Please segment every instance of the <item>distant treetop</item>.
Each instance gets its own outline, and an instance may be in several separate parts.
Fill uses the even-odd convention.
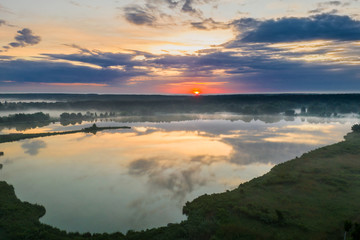
[[[351,129],[352,129],[353,133],[354,132],[360,133],[360,124],[357,124],[353,125]]]

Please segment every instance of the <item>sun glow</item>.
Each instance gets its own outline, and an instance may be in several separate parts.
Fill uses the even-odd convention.
[[[200,90],[196,89],[195,88],[192,92],[195,96],[199,96],[201,94]]]

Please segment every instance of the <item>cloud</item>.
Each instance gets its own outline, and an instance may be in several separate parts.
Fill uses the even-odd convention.
[[[133,6],[128,6],[123,8],[124,16],[127,21],[133,24],[138,25],[144,25],[153,26],[157,20],[155,16],[151,14],[148,8],[144,8],[138,5],[131,5]]]
[[[193,14],[196,13],[200,13],[200,10],[196,9],[193,5],[207,3],[213,1],[211,0],[165,0],[147,0],[147,5],[152,5],[154,4],[160,7],[165,3],[167,7],[173,10],[175,9],[185,13]]]
[[[38,44],[41,40],[40,36],[35,36],[30,29],[26,28],[23,29],[18,31],[18,35],[16,37],[15,35],[15,40],[23,46],[28,45],[33,45]]]
[[[341,6],[346,6],[350,5],[350,2],[346,2],[342,3],[341,1],[328,1],[326,2],[322,2],[317,4],[317,8],[312,10],[308,11],[308,13],[313,14],[318,14],[326,12],[333,14],[335,14],[339,11],[336,9],[329,10],[329,8],[337,8]]]
[[[124,70],[128,71],[135,66],[143,66],[145,61],[137,60],[133,59],[138,56],[143,56],[147,58],[153,57],[153,55],[149,53],[138,51],[133,51],[129,50],[130,53],[121,53],[103,52],[96,50],[89,50],[76,45],[67,45],[80,50],[80,52],[75,54],[43,54],[43,56],[50,57],[51,60],[66,60],[95,65],[103,68],[114,67],[118,67],[120,66],[124,68]]]
[[[121,9],[126,20],[131,23],[137,25],[141,25],[154,27],[165,26],[173,26],[179,24],[179,19],[183,19],[182,22],[188,24],[190,16],[191,25],[196,28],[201,29],[209,28],[209,29],[222,28],[222,23],[216,22],[210,18],[207,19],[203,17],[202,11],[194,6],[196,5],[205,4],[216,1],[218,0],[145,0],[144,7],[136,4],[129,5],[119,9]],[[196,19],[198,21],[193,21]]]
[[[10,24],[6,21],[2,19],[0,19],[0,26],[6,26],[11,27],[15,27],[15,25]]]
[[[191,22],[192,27],[201,30],[207,30],[222,29],[226,29],[230,27],[230,24],[228,24],[220,22],[215,21],[211,18],[207,18],[202,21],[198,22]]]
[[[152,58],[153,54],[139,51],[129,51],[129,53],[117,53],[103,52],[95,50],[89,50],[76,45],[68,45],[79,50],[79,53],[71,54],[43,54],[41,60],[29,60],[13,59],[10,57],[4,57],[0,58],[0,81],[7,80],[11,80],[20,86],[23,83],[39,83],[54,86],[118,86],[124,84],[129,80],[136,77],[147,77],[151,71],[146,69],[145,60],[136,60],[135,57],[140,56]]]
[[[189,12],[194,13],[197,11],[192,7],[193,1],[194,0],[185,0],[185,2],[182,7],[181,10],[185,12]]]
[[[333,5],[338,6],[342,4],[341,1],[329,1],[327,2],[324,3],[328,5]]]
[[[16,32],[18,33],[15,37],[15,39],[16,41],[9,43],[8,46],[3,46],[3,49],[7,50],[11,48],[11,47],[15,48],[19,47],[23,47],[31,45],[35,45],[41,42],[41,37],[39,36],[33,35],[33,31],[27,28],[23,28],[23,29]]]
[[[165,0],[169,7],[170,8],[175,8],[179,3],[179,1],[173,0]]]
[[[330,14],[323,14],[302,18],[288,17],[277,19],[266,20],[262,21],[250,18],[237,20],[232,23],[239,32],[239,34],[235,42],[250,43],[263,43],[268,42],[272,43],[281,42],[304,41],[322,39],[326,39],[346,41],[360,40],[360,21],[353,19],[348,16],[342,16]]]
[[[176,68],[182,71],[182,76],[195,82],[200,80],[206,78],[214,82],[228,82],[221,87],[229,86],[229,90],[232,91],[280,92],[293,91],[351,91],[359,88],[359,83],[360,69],[352,61],[357,61],[357,53],[352,53],[352,47],[346,50],[343,45],[330,45],[328,42],[329,48],[322,48],[306,53],[288,52],[282,49],[268,46],[263,44],[249,44],[232,50],[212,52],[199,55],[183,56],[178,56],[164,55],[148,61],[160,68]],[[308,55],[312,56],[321,56],[330,53],[333,57],[337,48],[341,48],[343,52],[338,56],[336,61],[329,59],[328,62],[316,61],[305,61]],[[350,64],[344,64],[348,59]],[[353,54],[348,56],[346,54]]]
[[[76,83],[78,86],[80,83],[91,84],[105,84],[113,86],[118,86],[125,83],[133,77],[140,76],[146,76],[148,71],[141,69],[128,68],[126,71],[113,68],[95,68],[87,66],[81,66],[63,62],[57,62],[46,60],[37,61],[25,60],[21,60],[0,60],[0,80],[8,80],[15,81],[14,85],[22,86],[22,84],[29,83],[37,83],[41,84],[52,83]]]
[[[294,91],[352,91],[359,88],[359,81],[360,71],[358,67],[358,57],[357,44],[346,41],[317,41],[313,43],[304,42],[304,46],[299,42],[270,44],[266,42],[243,42],[241,36],[237,36],[235,40],[215,49],[208,49],[192,55],[156,55],[144,52],[129,50],[125,53],[102,52],[97,50],[90,50],[77,45],[67,45],[78,50],[78,53],[70,54],[43,54],[42,60],[32,61],[6,59],[0,60],[0,81],[10,80],[15,82],[10,85],[25,83],[39,83],[51,86],[110,86],[132,86],[139,92],[157,92],[161,89],[178,88],[178,83],[207,83],[207,87],[214,86],[225,91],[279,92]],[[243,18],[232,23],[246,33],[258,31],[267,20],[260,20],[249,18]],[[177,75],[167,76],[161,75],[169,68]],[[283,20],[273,20],[275,25]],[[313,39],[308,36],[303,36],[303,39]],[[336,16],[334,22],[335,26],[338,21]],[[331,31],[329,35],[336,35]],[[316,57],[322,60],[315,61]],[[313,50],[303,51],[309,48]],[[0,86],[6,84],[0,82]],[[303,20],[308,18],[297,18]]]
[[[213,0],[184,0],[183,3],[181,10],[183,12],[188,13],[193,15],[197,15],[199,18],[202,14],[202,11],[194,7],[194,5],[205,4],[207,4],[211,2],[216,2]]]
[[[72,1],[69,1],[69,3],[75,6],[80,7],[81,7],[81,4],[77,3],[79,2],[74,1],[70,0]]]
[[[40,149],[42,148],[46,148],[46,146],[47,146],[45,142],[41,140],[37,140],[33,141],[26,141],[20,146],[26,151],[24,152],[30,155],[34,156],[38,154]]]
[[[87,49],[75,44],[64,44],[64,46],[66,46],[74,48],[80,50],[80,53],[91,54],[93,54],[93,52]]]

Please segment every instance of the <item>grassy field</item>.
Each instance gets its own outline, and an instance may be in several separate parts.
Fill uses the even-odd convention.
[[[177,224],[170,224],[165,227],[138,232],[129,231],[126,235],[120,233],[110,234],[83,234],[67,233],[43,224],[39,223],[38,218],[46,213],[43,207],[22,202],[16,198],[13,188],[4,182],[0,182],[0,239],[145,239],[192,239],[196,240],[239,239],[344,239],[344,224],[346,220],[353,222],[360,222],[360,133],[350,133],[345,137],[345,141],[309,152],[300,157],[278,165],[265,175],[240,185],[237,189],[220,194],[204,195],[185,205],[182,211],[188,216],[187,220]],[[357,229],[353,227],[347,235],[347,239],[358,239],[353,233]]]

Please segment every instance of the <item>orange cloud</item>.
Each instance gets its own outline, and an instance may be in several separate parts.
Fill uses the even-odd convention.
[[[229,83],[227,82],[183,82],[179,83],[170,83],[166,85],[175,86],[181,86],[188,85],[186,86],[201,85],[211,86],[214,85],[223,85]]]

